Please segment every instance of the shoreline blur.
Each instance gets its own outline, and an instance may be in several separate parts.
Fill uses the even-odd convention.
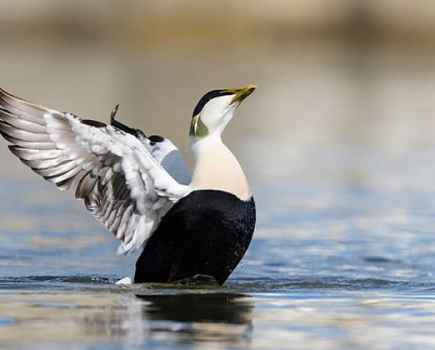
[[[404,0],[357,1],[341,0],[312,0],[308,1],[296,0],[289,1],[275,0],[268,2],[269,6],[256,6],[247,1],[198,2],[193,0],[169,0],[156,2],[133,0],[118,2],[114,0],[79,1],[72,3],[47,0],[32,2],[21,0],[7,3],[3,0],[8,9],[0,14],[0,37],[2,44],[23,43],[28,46],[64,47],[81,46],[113,47],[134,52],[164,50],[184,50],[201,54],[207,51],[215,54],[221,50],[238,50],[242,48],[281,48],[299,43],[337,44],[368,49],[385,48],[399,48],[403,50],[435,50],[435,6],[421,0],[410,3]]]

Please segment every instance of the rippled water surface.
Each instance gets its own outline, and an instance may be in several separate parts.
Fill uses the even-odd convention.
[[[166,56],[137,58],[115,57],[109,53],[59,53],[35,50],[32,54],[12,48],[0,57],[5,87],[39,103],[105,120],[114,103],[120,103],[125,120],[151,132],[161,130],[187,150],[186,132],[193,101],[206,89],[255,81],[260,87],[241,109],[227,132],[227,140],[248,173],[257,200],[258,222],[254,240],[244,260],[225,285],[137,285],[121,288],[113,283],[131,274],[135,257],[115,256],[116,242],[67,194],[57,192],[51,185],[43,183],[8,154],[4,141],[0,145],[0,335],[0,348],[12,349],[189,349],[193,347],[212,349],[435,349],[435,66],[430,58],[378,53],[374,56],[352,55],[332,49],[325,52],[293,50],[282,58],[266,57],[247,62],[237,55],[217,64],[216,59],[174,60]],[[51,74],[54,65],[58,74]]]

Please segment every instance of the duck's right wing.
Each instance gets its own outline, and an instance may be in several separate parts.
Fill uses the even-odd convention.
[[[37,173],[63,190],[75,188],[76,198],[83,199],[87,209],[121,241],[120,252],[124,253],[139,248],[155,230],[162,217],[174,203],[191,192],[191,187],[179,183],[169,174],[153,156],[149,147],[139,139],[112,126],[108,126],[100,122],[81,119],[71,113],[63,113],[27,102],[0,89],[0,132],[12,145],[8,146],[16,156]]]

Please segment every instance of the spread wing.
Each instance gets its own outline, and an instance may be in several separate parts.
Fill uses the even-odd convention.
[[[115,119],[120,105],[116,105],[111,114],[111,125],[118,129],[135,136],[149,148],[152,155],[167,172],[178,182],[186,185],[190,183],[192,175],[184,160],[182,155],[178,148],[167,138],[157,135],[146,136],[141,130],[132,128],[122,123]]]
[[[165,170],[161,163],[163,159],[158,160],[152,155],[153,147],[147,139],[130,134],[110,125],[95,121],[81,119],[71,113],[64,113],[27,102],[0,89],[0,132],[6,140],[10,142],[9,149],[25,164],[35,172],[54,184],[61,190],[74,189],[76,198],[83,200],[87,209],[121,241],[119,252],[124,253],[140,248],[157,227],[162,217],[176,201],[190,193],[190,187],[179,183]]]
[[[148,142],[151,148],[151,153],[153,156],[161,165],[178,183],[187,185],[191,183],[191,179],[192,175],[184,160],[182,155],[178,148],[168,139],[160,136],[159,142],[153,142],[155,139],[155,135],[149,136]]]

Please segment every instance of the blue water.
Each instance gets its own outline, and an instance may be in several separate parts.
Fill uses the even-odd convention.
[[[148,131],[168,135],[186,150],[186,135],[193,96],[202,88],[225,86],[231,82],[256,82],[259,88],[231,124],[225,137],[246,171],[255,196],[258,212],[257,229],[248,253],[225,285],[140,285],[120,287],[113,284],[119,279],[132,274],[136,256],[115,256],[117,243],[69,193],[60,193],[36,177],[8,153],[4,143],[0,145],[0,348],[11,349],[231,349],[372,349],[435,349],[435,136],[433,86],[435,71],[432,57],[396,57],[382,52],[363,59],[344,51],[289,50],[248,63],[245,56],[239,58],[243,65],[223,64],[225,72],[217,68],[216,59],[176,61],[165,56],[114,60],[105,54],[87,49],[76,53],[77,60],[86,62],[96,79],[94,84],[84,84],[76,75],[76,61],[65,53],[30,52],[4,50],[0,58],[5,82],[43,102],[56,101],[53,106],[74,111],[109,110],[120,101],[127,120]],[[172,103],[164,87],[174,84],[174,71],[178,82],[189,84]],[[60,74],[45,74],[43,87],[35,72],[54,70]],[[95,90],[105,96],[94,102]],[[146,92],[146,116],[141,100]],[[16,71],[27,78],[18,83]],[[28,85],[28,76],[35,77],[33,85]],[[159,86],[157,93],[149,86]]]
[[[39,182],[39,180],[9,180],[8,186],[1,188],[0,195],[12,200],[1,204],[3,231],[1,236],[0,273],[0,340],[10,348],[54,349],[61,347],[75,349],[138,349],[143,347],[157,349],[188,349],[194,346],[237,349],[247,348],[260,349],[311,349],[384,348],[409,349],[415,346],[434,347],[432,332],[435,325],[435,279],[433,274],[435,239],[431,231],[435,201],[431,192],[403,191],[388,193],[361,188],[339,189],[266,184],[257,192],[258,222],[256,236],[244,260],[224,286],[206,285],[140,285],[120,287],[113,284],[119,279],[131,274],[135,256],[121,257],[115,255],[116,242],[88,216],[79,203]],[[34,192],[45,193],[43,201]]]

